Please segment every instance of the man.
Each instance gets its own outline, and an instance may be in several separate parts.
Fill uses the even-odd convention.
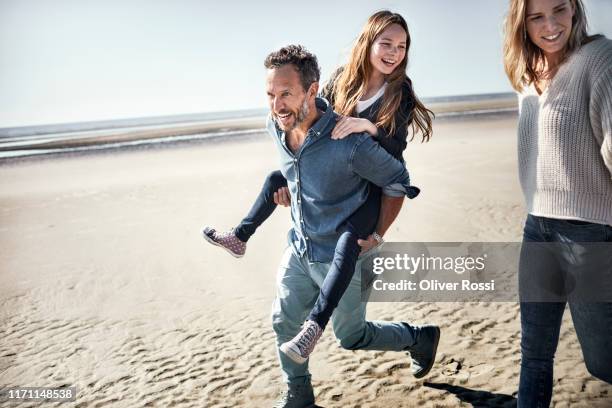
[[[339,235],[338,228],[365,200],[369,181],[386,188],[385,193],[411,194],[409,178],[403,165],[392,157],[366,134],[355,134],[341,140],[332,140],[330,136],[336,121],[336,114],[325,100],[316,97],[318,91],[319,69],[316,57],[300,46],[287,46],[269,55],[264,63],[267,70],[267,91],[271,112],[267,126],[276,143],[280,155],[281,171],[287,180],[290,195],[292,226],[288,236],[289,245],[284,254],[277,274],[277,293],[272,312],[273,325],[277,338],[277,347],[295,336],[315,301],[330,265]],[[361,273],[355,273],[332,318],[334,332],[342,347],[349,349],[407,351],[411,352],[413,373],[419,378],[428,373],[434,361],[439,337],[439,328],[435,326],[415,327],[403,322],[369,322],[365,320],[366,304],[361,302]],[[284,380],[288,386],[275,407],[293,408],[314,406],[314,397],[307,364],[298,364],[279,351],[279,358]]]

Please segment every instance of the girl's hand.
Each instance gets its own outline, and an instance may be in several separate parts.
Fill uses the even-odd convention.
[[[359,133],[366,132],[372,136],[375,136],[377,133],[377,129],[375,125],[367,119],[363,118],[356,118],[348,116],[340,116],[332,132],[331,137],[333,139],[342,139],[349,135],[353,133]]]
[[[373,235],[370,235],[366,240],[358,239],[358,244],[361,248],[360,255],[382,244],[381,243],[381,242],[375,239]]]
[[[291,198],[290,200],[290,195],[289,191],[287,187],[281,187],[279,190],[273,193],[273,200],[275,204],[280,205],[287,207],[290,206]]]

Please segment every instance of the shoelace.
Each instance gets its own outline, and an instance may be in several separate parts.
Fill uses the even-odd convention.
[[[297,346],[301,351],[303,355],[305,352],[310,353],[314,347],[314,343],[316,342],[318,332],[314,324],[310,324],[305,328],[305,332],[303,336],[300,336]]]
[[[225,239],[230,238],[231,233],[227,232],[222,232],[220,233],[215,230],[213,233],[214,238],[217,240],[221,240]]]
[[[219,232],[215,230],[212,230],[211,233],[213,239],[218,242],[224,241],[230,241],[230,243],[238,243],[239,241],[237,237],[233,234],[233,230],[224,232]]]

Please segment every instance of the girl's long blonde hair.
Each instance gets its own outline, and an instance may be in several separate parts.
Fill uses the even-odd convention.
[[[532,42],[527,32],[526,23],[526,16],[527,0],[510,0],[510,6],[505,21],[503,54],[504,52],[504,68],[513,88],[519,92],[537,80],[542,73],[541,68],[544,64],[544,55],[541,49]],[[574,15],[572,21],[572,27],[563,60],[588,40],[586,14],[582,0],[569,0],[574,10]]]
[[[433,112],[425,107],[415,95],[410,80],[406,74],[408,55],[411,40],[407,24],[401,15],[385,10],[373,14],[368,20],[352,49],[350,59],[344,70],[339,74],[332,91],[334,95],[334,108],[338,113],[348,116],[355,116],[357,103],[365,93],[368,87],[368,82],[373,69],[369,56],[372,45],[376,38],[386,29],[393,24],[399,24],[407,34],[406,49],[406,55],[399,65],[386,79],[387,85],[377,117],[375,126],[386,129],[390,135],[399,127],[407,124],[398,122],[395,114],[400,106],[404,92],[403,85],[407,83],[411,98],[415,104],[410,116],[413,133],[412,139],[417,131],[422,133],[422,141],[428,141],[432,133],[432,120]]]

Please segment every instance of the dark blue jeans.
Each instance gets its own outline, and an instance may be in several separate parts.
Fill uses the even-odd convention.
[[[612,303],[602,303],[574,302],[570,299],[566,302],[521,302],[521,367],[518,400],[518,406],[522,408],[549,407],[553,385],[553,361],[559,339],[560,328],[565,307],[568,303],[587,369],[593,376],[612,384]],[[569,268],[581,267],[580,262],[589,262],[590,257],[588,253],[572,253],[573,251],[584,250],[585,246],[571,245],[577,243],[612,242],[612,226],[577,221],[554,219],[529,215],[525,224],[519,271],[520,282],[533,281],[524,277],[525,274],[544,273],[551,277],[555,274],[559,276],[558,280],[562,281]],[[528,243],[560,243],[555,251],[539,250],[535,257]]]
[[[381,189],[370,183],[370,192],[366,201],[340,228],[340,237],[336,246],[331,266],[324,281],[316,302],[307,319],[317,322],[321,328],[325,328],[352,278],[361,247],[357,243],[358,239],[364,239],[374,231],[378,218],[382,193]],[[273,198],[273,193],[282,187],[286,187],[287,183],[280,171],[274,171],[268,175],[256,200],[249,212],[235,230],[235,235],[245,243],[261,224],[272,214],[276,207]]]

